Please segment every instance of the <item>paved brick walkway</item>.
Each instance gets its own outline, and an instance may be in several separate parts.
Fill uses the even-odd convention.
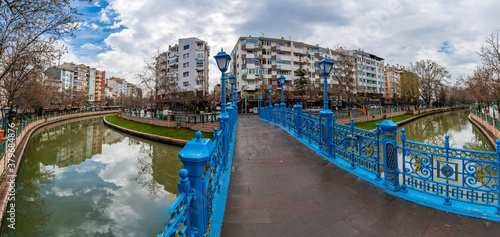
[[[381,188],[363,180],[336,166],[311,150],[287,132],[277,126],[259,120],[257,116],[240,116],[237,129],[231,178],[221,236],[225,237],[264,236],[437,236],[441,237],[462,236],[500,236],[500,223],[450,213],[419,205],[412,202],[400,199],[388,194]]]

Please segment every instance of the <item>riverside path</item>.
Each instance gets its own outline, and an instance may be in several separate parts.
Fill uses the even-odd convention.
[[[387,193],[383,189],[356,176],[333,164],[306,146],[283,129],[259,119],[259,116],[240,116],[237,127],[229,188],[221,236],[369,236],[500,236],[500,223],[456,214],[434,209],[395,197]]]

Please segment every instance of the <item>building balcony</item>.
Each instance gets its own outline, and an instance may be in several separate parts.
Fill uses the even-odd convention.
[[[242,45],[242,50],[250,50],[258,48],[254,45],[252,44],[251,44],[244,44],[246,45]]]
[[[255,58],[256,55],[252,54],[246,54],[246,58]]]
[[[292,61],[292,59],[291,55],[276,55],[277,59],[277,60],[281,60]]]

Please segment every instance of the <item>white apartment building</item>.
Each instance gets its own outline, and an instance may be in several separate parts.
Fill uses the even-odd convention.
[[[158,59],[161,74],[168,86],[174,86],[178,91],[198,93],[205,95],[209,93],[209,81],[208,77],[209,73],[209,64],[210,48],[207,42],[196,38],[182,38],[174,46],[169,46],[169,50],[161,55]]]
[[[361,50],[353,50],[354,55],[356,62],[356,80],[358,84],[358,92],[363,93],[379,94],[381,95],[386,93],[385,79],[384,68],[384,59],[373,54],[368,53]]]
[[[325,56],[335,62],[335,57],[331,49],[309,44],[283,39],[285,38],[278,39],[262,37],[253,37],[252,36],[239,38],[230,55],[231,59],[230,66],[231,72],[236,78],[236,85],[238,92],[241,96],[247,94],[249,99],[257,99],[258,94],[268,93],[267,90],[261,91],[261,85],[273,85],[273,89],[282,90],[277,79],[283,74],[286,78],[284,89],[286,91],[291,91],[295,90],[294,84],[299,77],[295,76],[301,65],[307,74],[306,76],[317,88],[323,84],[323,77],[319,69],[318,64]],[[338,84],[336,80],[332,80],[332,73],[328,77],[328,84]]]
[[[96,90],[95,91],[96,83],[96,70],[95,68],[92,68],[88,69],[88,94],[87,92],[88,100],[89,102],[93,103],[95,102],[95,98]]]
[[[66,91],[67,91],[71,92],[73,87],[73,70],[70,70],[62,68],[57,68],[53,67],[48,69],[46,74],[51,83],[55,86],[56,86],[59,92]]]

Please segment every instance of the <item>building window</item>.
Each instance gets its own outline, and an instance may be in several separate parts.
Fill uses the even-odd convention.
[[[185,45],[184,47],[184,51],[185,50],[189,49],[189,45]]]
[[[184,72],[183,75],[183,77],[189,77],[189,72]]]
[[[185,68],[189,67],[189,62],[185,62],[187,63],[183,63],[183,67]]]
[[[183,82],[183,86],[186,87],[190,86],[189,85],[189,82]]]
[[[196,60],[196,67],[203,67],[204,65],[204,61],[202,60]]]
[[[184,60],[185,59],[189,58],[189,53],[187,53],[183,55]]]
[[[196,51],[195,53],[195,57],[198,58],[204,58],[204,51]]]

